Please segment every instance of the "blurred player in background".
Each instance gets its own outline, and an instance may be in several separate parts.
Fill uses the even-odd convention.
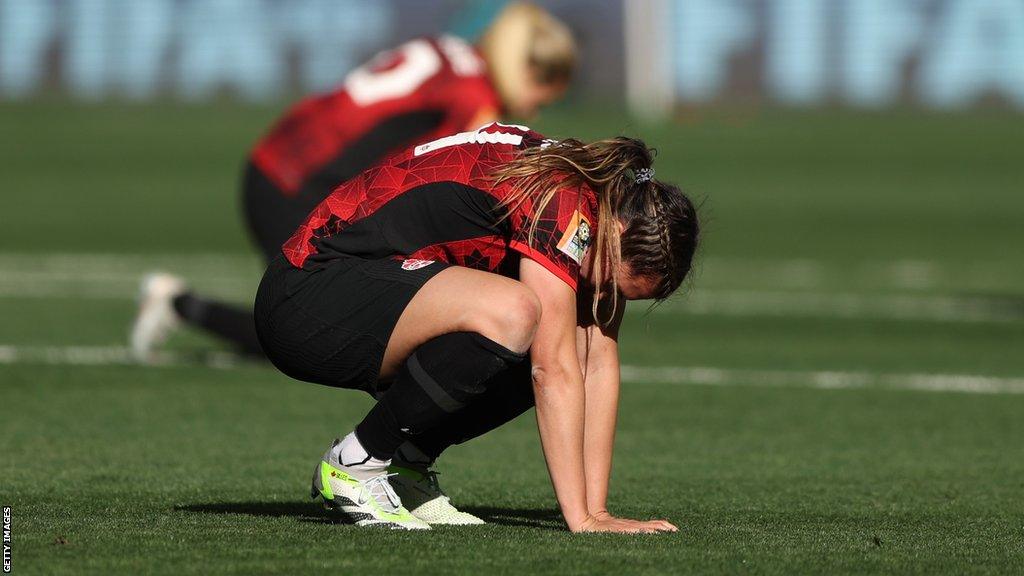
[[[454,507],[438,485],[432,462],[449,446],[487,433],[535,406],[547,466],[566,523],[572,531],[642,532],[675,531],[668,521],[613,518],[606,506],[619,391],[618,332],[627,300],[665,299],[679,287],[690,271],[699,235],[695,205],[674,186],[654,179],[652,151],[639,140],[623,137],[593,142],[551,141],[525,127],[494,124],[399,152],[338,187],[311,214],[268,267],[255,302],[256,328],[267,355],[280,370],[296,379],[367,392],[379,400],[353,431],[334,443],[315,467],[312,492],[357,524],[426,530],[430,524],[475,524],[481,520]]]
[[[267,261],[271,260],[311,210],[337,186],[397,150],[483,125],[505,116],[530,118],[542,107],[560,98],[568,87],[577,57],[576,43],[567,27],[541,8],[523,1],[507,5],[485,32],[476,47],[452,36],[417,39],[382,53],[350,73],[337,91],[304,99],[292,107],[256,145],[248,160],[242,182],[242,201],[247,226]],[[179,324],[197,327],[225,339],[245,354],[262,355],[250,311],[197,295],[177,276],[157,272],[143,279],[139,311],[131,333],[132,352],[142,362],[153,358],[153,349]]]

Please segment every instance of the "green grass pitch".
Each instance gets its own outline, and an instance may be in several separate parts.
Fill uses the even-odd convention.
[[[680,183],[703,202],[707,234],[700,267],[687,294],[650,312],[639,305],[628,314],[621,345],[626,368],[611,499],[616,514],[667,517],[682,527],[678,534],[651,536],[572,535],[561,525],[530,415],[482,439],[452,449],[440,462],[441,479],[455,502],[489,520],[490,525],[413,534],[360,530],[339,523],[306,498],[312,467],[330,440],[350,429],[370,403],[358,394],[295,382],[266,367],[206,353],[212,342],[192,333],[175,336],[167,365],[150,369],[125,363],[123,348],[138,276],[152,267],[181,272],[200,289],[245,302],[261,273],[237,215],[235,182],[245,150],[278,110],[237,106],[73,106],[55,102],[0,105],[0,460],[0,504],[12,507],[12,561],[15,574],[301,574],[802,574],[1008,574],[1024,572],[1024,165],[1024,117],[997,112],[968,114],[720,111],[683,114],[672,123],[647,127],[603,110],[556,109],[536,125],[550,135],[589,138],[626,132],[658,146],[657,175]]]

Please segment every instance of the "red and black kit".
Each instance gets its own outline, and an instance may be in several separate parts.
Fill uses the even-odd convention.
[[[512,191],[512,182],[494,183],[493,174],[525,148],[547,144],[543,136],[524,127],[493,124],[478,130],[457,134],[411,148],[389,158],[336,188],[310,215],[283,247],[284,257],[272,263],[262,283],[256,303],[257,328],[266,353],[282,371],[298,379],[351,388],[374,389],[384,350],[402,311],[423,284],[447,266],[457,265],[516,278],[522,256],[536,261],[576,290],[581,264],[597,214],[597,198],[588,186],[562,188],[541,213],[532,239],[529,232],[534,213],[529,200],[506,217],[501,203]]]
[[[392,152],[464,130],[484,111],[499,112],[501,102],[487,75],[485,63],[473,47],[452,36],[416,39],[382,54],[350,73],[338,90],[299,101],[262,138],[251,153],[244,180],[245,212],[252,232],[267,255],[272,255],[302,220],[336,185],[358,174]]]

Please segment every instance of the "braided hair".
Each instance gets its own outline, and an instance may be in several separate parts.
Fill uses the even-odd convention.
[[[675,186],[653,179],[640,178],[624,196],[616,214],[624,226],[620,241],[621,260],[628,265],[630,273],[634,276],[656,279],[654,296],[658,301],[667,298],[679,287],[690,272],[699,237],[699,225],[695,208],[691,200]]]
[[[588,143],[570,139],[554,142],[545,147],[529,148],[493,175],[496,183],[516,180],[515,191],[502,202],[506,217],[526,202],[533,204],[535,216],[529,231],[532,240],[540,214],[561,187],[587,185],[595,192],[598,202],[598,220],[592,245],[593,317],[598,323],[598,305],[602,291],[611,295],[613,310],[618,297],[617,273],[621,263],[627,263],[631,275],[656,279],[656,299],[664,299],[677,289],[689,272],[698,237],[697,216],[692,202],[674,186],[655,180],[652,166],[654,151],[638,139],[619,137]],[[622,234],[617,231],[619,222],[624,226]]]

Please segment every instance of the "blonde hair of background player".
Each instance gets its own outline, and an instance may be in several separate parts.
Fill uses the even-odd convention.
[[[567,26],[542,8],[528,2],[512,2],[503,9],[481,37],[478,46],[488,65],[490,77],[502,100],[507,112],[514,117],[531,118],[539,107],[557,100],[563,95],[570,81],[577,62],[577,47],[573,35]]]

